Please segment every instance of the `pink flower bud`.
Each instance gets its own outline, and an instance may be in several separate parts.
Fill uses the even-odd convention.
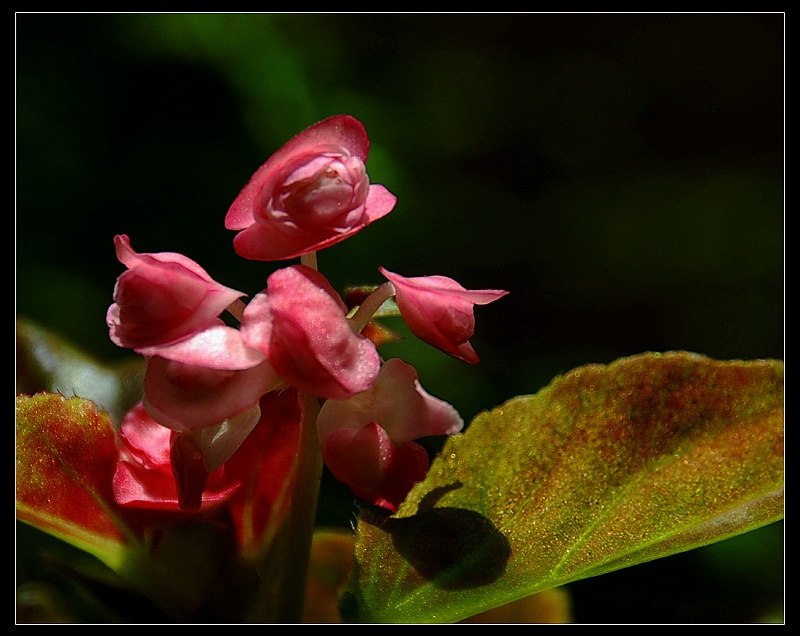
[[[452,279],[442,276],[433,276],[406,278],[380,267],[380,271],[394,286],[396,303],[404,320],[412,332],[423,341],[457,358],[472,364],[480,361],[469,340],[474,333],[475,325],[473,306],[487,304],[500,298],[509,292],[501,290],[468,290]]]
[[[315,270],[302,264],[278,270],[269,276],[266,291],[256,295],[245,308],[241,328],[242,337],[246,345],[263,353],[277,373],[288,383],[299,390],[324,398],[344,398],[367,389],[373,384],[380,367],[380,359],[374,344],[362,335],[355,333],[346,315],[346,307],[324,276]]]
[[[412,440],[430,436],[456,434],[463,428],[463,420],[451,405],[428,394],[419,383],[416,368],[397,358],[391,358],[384,364],[376,381],[370,389],[344,400],[329,400],[324,403],[318,416],[317,425],[326,464],[336,478],[350,487],[354,494],[370,503],[395,511],[415,483],[425,478],[429,464],[427,452]]]
[[[415,442],[400,444],[393,443],[384,429],[372,421],[360,430],[345,428],[334,431],[325,439],[322,449],[326,464],[336,478],[350,488],[354,495],[366,502],[396,512],[414,484],[424,479],[430,466],[428,455],[424,448]]]
[[[114,293],[114,303],[108,308],[107,319],[111,340],[119,346],[136,350],[175,343],[205,329],[232,303],[245,294],[215,282],[198,264],[186,257],[176,253],[139,254],[131,248],[127,235],[119,235],[114,238],[118,260],[129,269],[117,278]]]
[[[365,166],[369,148],[369,140],[363,125],[353,117],[340,115],[319,122],[294,137],[266,161],[254,174],[230,207],[225,219],[225,228],[240,231],[234,238],[234,250],[244,258],[267,261],[289,259],[333,245],[358,232],[367,225],[389,213],[395,205],[396,197],[382,185],[370,185]]]

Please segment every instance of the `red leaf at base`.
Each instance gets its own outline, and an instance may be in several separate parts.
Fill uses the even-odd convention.
[[[16,482],[17,518],[92,554],[114,569],[121,562],[125,547],[135,539],[119,514],[112,492],[112,478],[117,458],[115,435],[109,416],[91,401],[75,397],[67,398],[59,394],[40,393],[33,396],[17,396],[16,401]]]

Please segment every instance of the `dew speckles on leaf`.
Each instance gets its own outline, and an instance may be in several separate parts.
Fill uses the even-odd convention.
[[[458,440],[450,439],[425,480],[412,491],[417,502],[435,489],[458,481],[464,486],[447,494],[440,505],[471,510],[485,516],[510,543],[511,555],[498,583],[525,594],[527,582],[573,580],[610,564],[627,565],[688,549],[774,519],[782,509],[783,456],[782,363],[721,362],[690,354],[639,355],[604,366],[591,365],[557,378],[536,395],[513,398],[499,408],[478,415]],[[422,604],[446,608],[449,600],[435,584],[421,590],[402,584],[392,589],[391,607],[408,594],[403,613]],[[377,621],[397,619],[381,597],[365,600]],[[766,503],[760,502],[765,493],[777,493]],[[742,506],[749,507],[746,515],[736,513]]]

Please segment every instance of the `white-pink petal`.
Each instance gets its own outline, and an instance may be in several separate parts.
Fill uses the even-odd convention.
[[[146,357],[159,356],[166,359],[186,364],[221,370],[237,370],[251,368],[263,363],[266,359],[262,352],[246,346],[239,330],[217,321],[218,323],[175,344],[142,348],[137,351]]]

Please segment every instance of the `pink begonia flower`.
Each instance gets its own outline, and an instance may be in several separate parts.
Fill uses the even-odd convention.
[[[114,293],[114,302],[108,309],[106,319],[112,341],[119,346],[136,350],[175,343],[205,329],[230,305],[245,294],[217,283],[197,263],[182,255],[170,252],[139,254],[131,248],[128,236],[119,234],[114,238],[118,260],[129,269],[117,278]]]
[[[144,525],[175,522],[197,512],[204,513],[216,510],[223,502],[228,508],[241,546],[251,548],[257,547],[264,532],[278,525],[290,502],[293,479],[287,480],[297,454],[300,414],[297,393],[290,390],[268,391],[254,408],[257,414],[255,426],[248,428],[248,434],[223,465],[210,468],[195,446],[197,433],[176,433],[156,423],[140,403],[124,415],[119,434],[120,448],[112,484],[115,501],[128,511],[130,518]]]
[[[244,258],[267,261],[289,259],[333,245],[356,233],[369,224],[389,213],[396,203],[396,197],[382,185],[370,185],[365,168],[369,147],[369,139],[363,125],[352,116],[338,115],[321,121],[295,136],[267,160],[254,174],[230,207],[225,219],[225,228],[240,231],[233,239],[235,252]]]
[[[375,346],[370,340],[355,332],[346,316],[346,306],[325,277],[317,271],[303,264],[277,270],[269,276],[265,292],[256,294],[244,310],[241,331],[244,342],[248,347],[261,351],[281,378],[299,390],[323,398],[342,399],[371,387],[380,370],[380,358]]]
[[[429,436],[457,434],[463,427],[463,420],[451,405],[428,394],[420,385],[416,368],[397,358],[392,358],[385,362],[372,388],[344,400],[329,400],[324,403],[318,417],[317,426],[325,463],[337,479],[350,487],[355,495],[367,502],[395,512],[414,484],[424,478],[429,467],[429,459],[426,450],[413,440]]]
[[[452,279],[442,276],[431,276],[407,278],[380,267],[379,271],[395,286],[395,299],[401,315],[411,331],[423,341],[457,358],[472,364],[480,361],[469,340],[474,333],[475,323],[473,308],[475,304],[484,305],[495,301],[509,292],[501,290],[468,290]]]
[[[125,414],[120,427],[119,438],[122,445],[112,484],[115,501],[123,507],[151,512],[145,516],[145,520],[152,521],[157,519],[168,520],[191,511],[181,507],[179,494],[171,464],[171,440],[175,433],[155,422],[140,402]],[[194,510],[206,511],[214,508],[229,498],[238,487],[239,483],[226,480],[223,469],[217,469],[203,478],[204,488],[201,492],[201,502]]]

